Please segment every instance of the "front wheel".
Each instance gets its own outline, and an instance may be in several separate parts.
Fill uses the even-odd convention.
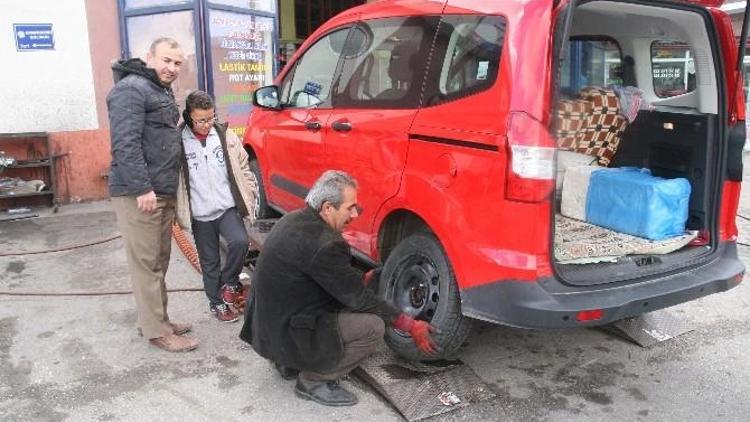
[[[472,321],[461,314],[459,293],[454,274],[449,262],[438,240],[431,233],[418,233],[407,237],[394,248],[385,263],[378,287],[379,295],[387,301],[416,319],[427,321],[439,329],[441,333],[433,333],[432,338],[441,350],[437,355],[427,356],[418,349],[409,334],[394,329],[390,326],[386,331],[385,341],[396,353],[410,360],[434,360],[450,358],[456,353],[469,334]]]

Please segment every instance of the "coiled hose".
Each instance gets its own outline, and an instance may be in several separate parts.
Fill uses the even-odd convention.
[[[196,248],[182,229],[177,223],[173,223],[172,230],[172,235],[179,248],[195,270],[200,274],[202,273]]]

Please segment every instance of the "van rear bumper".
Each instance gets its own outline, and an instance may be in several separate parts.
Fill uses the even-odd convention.
[[[721,245],[711,261],[695,268],[667,276],[635,282],[612,283],[585,287],[565,285],[553,276],[531,281],[505,280],[461,290],[462,313],[469,317],[505,325],[526,328],[557,328],[606,325],[615,321],[686,302],[711,294],[725,291],[737,286],[742,279],[736,276],[744,273],[745,267],[738,258],[736,243],[726,243]],[[577,312],[596,309],[603,310],[602,318],[595,321],[576,321]]]

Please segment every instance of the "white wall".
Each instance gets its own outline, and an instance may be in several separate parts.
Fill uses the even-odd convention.
[[[98,128],[86,13],[84,0],[1,0],[0,5],[0,54],[2,70],[0,81],[0,133],[73,131]],[[15,35],[13,29],[13,23],[51,23],[54,34],[55,50],[16,51]]]

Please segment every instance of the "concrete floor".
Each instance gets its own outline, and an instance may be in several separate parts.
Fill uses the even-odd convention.
[[[237,338],[240,324],[223,324],[211,318],[202,292],[178,292],[170,294],[171,319],[191,322],[202,346],[188,354],[167,354],[148,345],[134,330],[135,314],[131,295],[54,297],[0,296],[0,420],[69,421],[147,420],[180,421],[218,420],[333,421],[399,421],[401,416],[366,385],[355,379],[347,382],[360,397],[360,404],[350,408],[328,408],[298,399],[292,394],[293,382],[283,382],[273,369]],[[750,421],[750,358],[746,352],[750,347],[750,287],[745,282],[733,290],[672,308],[675,313],[695,321],[696,330],[645,350],[601,331],[585,329],[533,331],[480,324],[459,356],[495,391],[498,397],[430,420],[439,421],[711,421]],[[130,289],[121,240],[65,252],[0,258],[0,291],[105,291]],[[39,218],[0,224],[1,252],[42,250],[106,238],[118,233],[107,202],[62,207],[58,214],[44,213]],[[200,278],[175,247],[166,283],[171,288],[201,287]],[[750,222],[740,219],[741,241],[750,244]],[[750,217],[750,193],[742,193],[741,213]],[[750,247],[739,246],[743,261],[750,264]]]

